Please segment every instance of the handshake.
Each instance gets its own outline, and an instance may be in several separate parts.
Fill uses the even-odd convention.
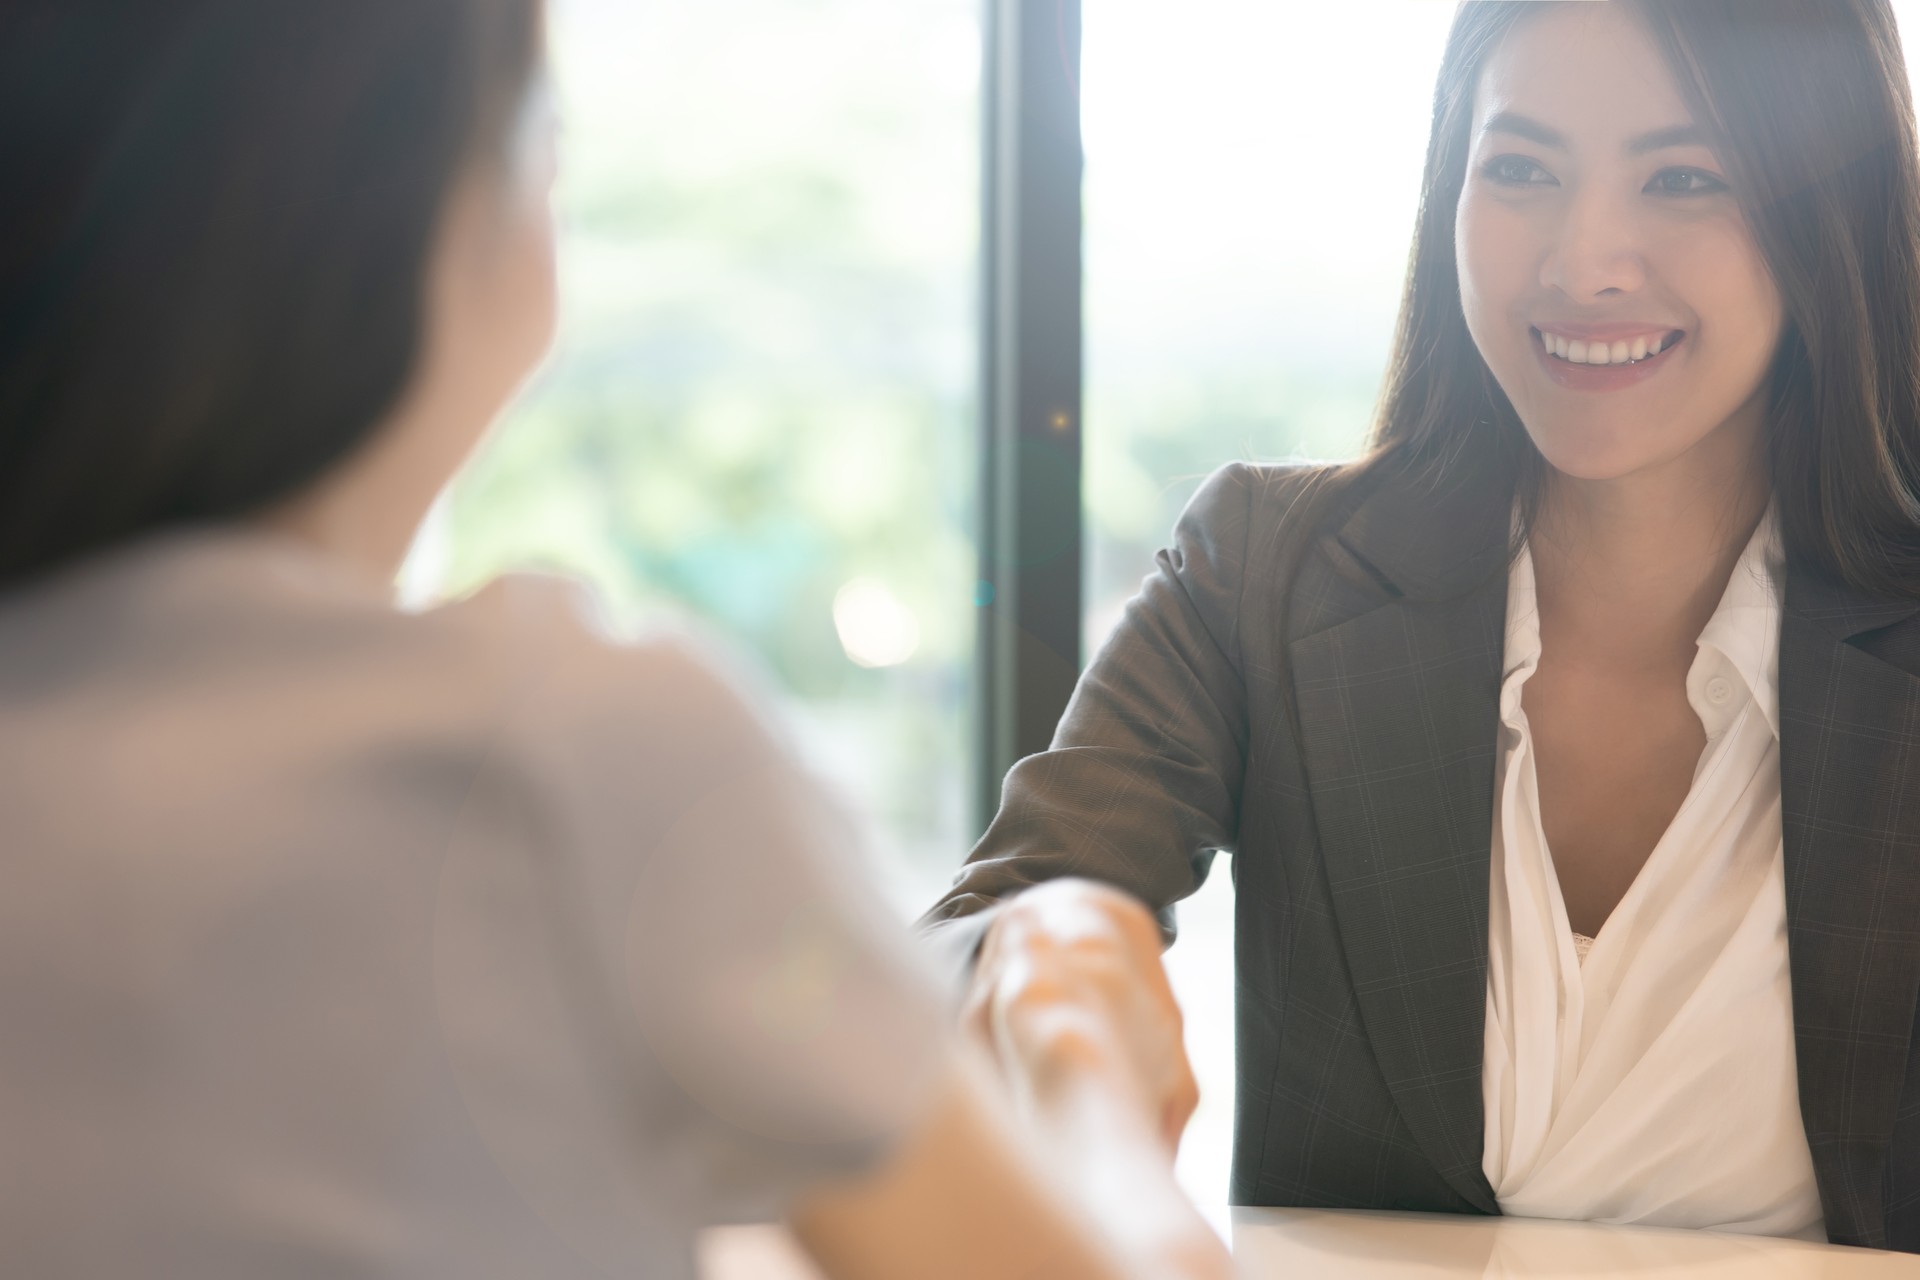
[[[978,952],[962,1012],[967,1039],[989,1060],[1021,1128],[1034,1140],[1032,1152],[1074,1195],[1099,1234],[1151,1276],[1227,1277],[1232,1266],[1219,1242],[1173,1178],[1173,1156],[1200,1097],[1183,1041],[1183,1020],[1161,961],[1162,937],[1153,915],[1135,898],[1089,879],[1062,878],[1031,887],[996,908]]]
[[[1036,885],[997,907],[978,953],[964,1008],[965,1029],[994,1062],[1025,1112],[1036,1119],[1052,1113],[1066,1095],[1091,1088],[1105,1094],[1133,1123],[1148,1126],[1171,1158],[1199,1100],[1198,1087],[1183,1043],[1183,1018],[1161,962],[1162,936],[1153,915],[1133,897],[1096,881],[1066,877]]]

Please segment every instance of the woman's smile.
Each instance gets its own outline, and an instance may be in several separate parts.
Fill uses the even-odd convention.
[[[1556,326],[1529,328],[1530,344],[1546,374],[1562,387],[1583,392],[1616,391],[1636,386],[1659,374],[1671,364],[1688,337],[1685,330],[1651,326]]]

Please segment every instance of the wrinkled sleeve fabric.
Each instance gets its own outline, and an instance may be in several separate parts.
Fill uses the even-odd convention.
[[[1019,761],[1007,775],[997,816],[944,897],[922,918],[923,927],[955,964],[972,955],[1000,903],[1028,886],[1067,875],[1102,881],[1132,894],[1157,912],[1168,943],[1175,936],[1172,904],[1198,888],[1216,851],[1231,851],[1236,835],[1249,732],[1241,643],[1243,590],[1257,477],[1237,463],[1217,471],[1197,490],[1177,524],[1171,546],[1157,553],[1155,567],[1079,681],[1049,749]]]

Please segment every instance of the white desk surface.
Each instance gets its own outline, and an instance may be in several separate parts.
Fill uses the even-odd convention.
[[[1686,1278],[1696,1280],[1920,1280],[1920,1255],[1887,1253],[1798,1241],[1704,1232],[1514,1218],[1343,1210],[1234,1208],[1234,1253],[1249,1280],[1277,1277],[1339,1277],[1354,1280],[1436,1280],[1447,1277],[1523,1280],[1619,1276]]]
[[[1343,1210],[1237,1208],[1232,1211],[1235,1255],[1247,1280],[1565,1280],[1619,1276],[1703,1280],[1920,1280],[1920,1255],[1886,1253],[1795,1241],[1713,1233],[1524,1219]],[[708,1233],[701,1248],[705,1280],[819,1280],[776,1228],[737,1228]]]

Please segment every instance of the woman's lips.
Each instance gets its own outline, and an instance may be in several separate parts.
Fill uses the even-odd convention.
[[[1529,332],[1530,345],[1548,375],[1558,384],[1569,389],[1583,391],[1613,391],[1635,386],[1656,375],[1670,363],[1676,350],[1685,346],[1688,336],[1684,331],[1672,330],[1659,354],[1626,364],[1591,365],[1573,362],[1555,355],[1550,349],[1541,330],[1532,327]],[[1594,332],[1595,338],[1610,336]],[[1562,336],[1572,336],[1570,330]]]

